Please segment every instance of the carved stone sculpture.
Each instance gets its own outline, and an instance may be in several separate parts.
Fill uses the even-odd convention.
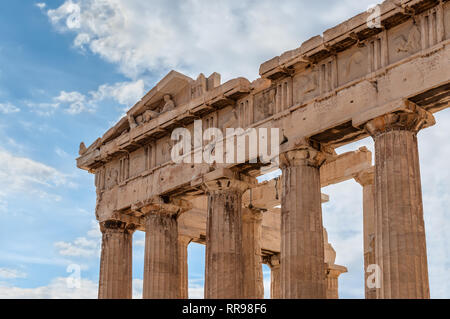
[[[168,112],[174,110],[175,108],[175,104],[170,95],[164,95],[164,102],[165,102],[164,106],[162,110],[162,113]]]
[[[148,122],[153,119],[158,117],[161,114],[155,111],[150,110],[146,110],[143,114],[143,118],[144,122]]]
[[[138,126],[137,125],[137,124],[135,119],[133,115],[129,114],[128,116],[128,120],[130,128],[132,129]]]
[[[84,143],[85,142],[81,142],[79,148],[79,154],[80,156],[86,153],[87,149]]]

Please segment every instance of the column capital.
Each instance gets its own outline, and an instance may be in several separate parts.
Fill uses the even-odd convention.
[[[374,166],[357,174],[354,178],[357,183],[364,187],[364,186],[373,185],[374,183],[374,175],[375,173]]]
[[[242,211],[242,215],[243,221],[262,221],[263,215],[263,213],[261,209],[257,209],[248,207],[244,207]]]
[[[326,269],[327,273],[326,273],[328,278],[332,278],[337,279],[341,274],[349,272],[348,271],[348,269],[346,267],[338,265],[332,264],[331,265],[327,263],[326,264]]]
[[[178,242],[181,243],[186,246],[190,244],[189,243],[194,239],[190,236],[182,235],[178,234]]]
[[[417,134],[421,129],[435,125],[435,119],[432,113],[420,107],[413,103],[407,103],[404,108],[398,111],[380,116],[369,121],[364,126],[365,129],[373,138],[385,132],[396,130],[403,130],[410,131]]]
[[[122,221],[116,220],[107,220],[99,223],[101,232],[104,233],[129,233],[131,234],[136,230],[137,226],[131,223],[127,223]]]
[[[275,254],[266,258],[267,264],[271,269],[275,268],[279,268],[280,266],[280,254]]]
[[[207,192],[228,191],[236,191],[242,194],[248,189],[251,187],[251,184],[242,180],[227,178],[223,177],[225,178],[220,178],[213,180],[204,182],[204,187]]]
[[[188,210],[192,209],[192,204],[188,201],[179,198],[175,198],[166,200],[159,196],[157,196],[147,201],[144,207],[140,208],[140,210],[145,216],[156,215],[163,215],[171,217],[176,217],[180,215]]]
[[[280,154],[280,167],[283,168],[291,166],[297,166],[306,165],[315,167],[319,167],[323,165],[325,161],[334,155],[334,153],[332,149],[323,146],[319,143],[316,143],[306,139],[302,139],[302,140],[295,144],[293,148],[285,151]]]

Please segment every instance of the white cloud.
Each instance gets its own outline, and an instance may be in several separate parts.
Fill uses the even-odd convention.
[[[4,268],[0,268],[0,278],[3,279],[11,279],[26,278],[27,276],[27,274],[23,272],[16,269]]]
[[[5,195],[4,193],[0,192],[0,213],[6,213],[8,209],[8,205],[6,200],[4,199]]]
[[[87,232],[86,236],[77,238],[72,242],[57,241],[54,245],[58,250],[58,253],[63,256],[76,257],[88,258],[89,257],[100,257],[101,239],[101,233],[99,229],[98,223],[96,221],[92,221],[92,225],[91,229]]]
[[[143,280],[141,279],[133,279],[132,284],[132,298],[135,299],[142,299],[143,287]]]
[[[191,284],[188,288],[188,293],[189,299],[203,299],[204,297],[204,289],[203,285],[195,284]]]
[[[67,113],[72,114],[77,114],[81,113],[85,111],[92,111],[92,108],[89,108],[86,104],[86,97],[82,94],[78,92],[69,92],[61,91],[59,96],[55,97],[55,101],[65,104],[69,106],[66,110]]]
[[[26,105],[34,110],[37,114],[45,116],[54,114],[57,109],[63,108],[63,111],[71,115],[75,115],[85,112],[91,113],[95,112],[100,102],[107,100],[112,100],[127,107],[133,106],[144,94],[144,80],[135,80],[137,81],[119,82],[112,84],[104,84],[99,86],[97,90],[91,91],[85,94],[75,91],[68,92],[64,91],[61,91],[58,96],[54,97],[51,102],[38,103],[34,102],[27,102]]]
[[[64,158],[70,157],[69,156],[69,154],[60,148],[58,147],[55,148],[55,152],[59,157]]]
[[[0,103],[0,113],[7,114],[9,114],[16,113],[20,111],[20,109],[14,105],[10,103]]]
[[[139,247],[145,247],[145,239],[138,239],[140,240],[135,240],[133,244],[134,246]]]
[[[144,93],[144,80],[138,80],[133,82],[121,82],[110,85],[105,84],[100,86],[97,91],[91,92],[92,97],[94,101],[101,101],[107,99],[113,99],[119,103],[126,106],[130,107],[134,105],[135,103],[141,99]]]
[[[37,5],[35,6],[42,10],[46,7],[46,3],[38,3],[34,4]]]
[[[51,102],[40,102],[42,103],[32,102],[29,101],[25,103],[25,105],[32,109],[34,112],[42,116],[47,116],[51,115],[58,109],[60,105],[59,103]]]
[[[59,250],[59,254],[64,256],[79,257],[89,257],[95,255],[98,250],[97,247],[98,246],[96,241],[89,240],[83,237],[81,237],[76,239],[73,243],[61,242],[56,242],[55,247]]]
[[[107,61],[117,64],[122,73],[134,79],[147,71],[159,73],[165,72],[172,67],[195,77],[199,72],[210,73],[217,71],[227,79],[231,77],[246,76],[252,79],[256,78],[259,64],[285,51],[299,46],[301,42],[350,17],[366,9],[369,5],[379,1],[370,0],[352,1],[317,1],[313,3],[307,0],[278,2],[269,0],[253,1],[234,0],[225,2],[189,0],[181,2],[162,0],[147,1],[133,0],[80,0],[76,2],[69,0],[59,7],[47,12],[49,19],[56,29],[62,32],[74,32],[74,46],[81,48],[87,48]]]
[[[90,38],[89,34],[83,33],[79,33],[74,40],[74,46],[82,49],[82,50],[86,49],[83,47],[90,42]]]
[[[6,285],[0,286],[0,299],[95,299],[98,295],[98,284],[86,279],[81,279],[79,288],[73,288],[68,284],[69,278],[60,277],[52,280],[49,284],[50,285],[33,288],[23,288],[12,286],[8,286]]]
[[[59,196],[51,194],[51,191],[60,186],[72,187],[75,185],[69,181],[67,176],[54,168],[28,158],[16,156],[0,148],[0,188],[3,192],[4,199],[9,195],[15,193],[32,195],[47,199],[60,200]]]
[[[58,8],[55,10],[49,10],[48,15],[52,23],[59,23],[60,30],[69,29],[76,29],[80,28],[80,6],[76,3],[72,2],[72,0],[68,0]],[[64,20],[62,25],[61,20]]]

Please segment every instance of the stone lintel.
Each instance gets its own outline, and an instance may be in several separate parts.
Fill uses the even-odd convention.
[[[355,151],[349,152],[335,156],[332,160],[328,160],[325,164],[321,166],[320,171],[321,187],[325,187],[334,184],[340,183],[353,178],[362,171],[366,170],[372,166],[372,154],[366,147],[362,147]]]
[[[361,185],[362,186],[372,185],[374,184],[374,180],[375,168],[373,165],[372,167],[359,173],[359,174],[355,176],[355,181]]]

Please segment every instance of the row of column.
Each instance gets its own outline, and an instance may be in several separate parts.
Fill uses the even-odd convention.
[[[365,128],[375,141],[375,170],[371,185],[369,176],[359,176],[359,181],[364,187],[364,258],[366,268],[373,263],[381,270],[380,287],[366,289],[366,297],[371,298],[429,298],[429,289],[417,138],[417,133],[423,126],[433,124],[433,116],[417,106],[397,113],[385,115],[368,122]],[[329,155],[320,144],[305,142],[294,149],[284,152],[281,157],[283,191],[281,201],[281,253],[278,260],[271,261],[272,273],[272,296],[288,299],[314,299],[327,298],[328,288],[338,281],[324,262],[324,242],[321,201],[320,168]],[[260,231],[261,216],[259,212],[242,208],[242,195],[249,185],[239,180],[223,178],[205,183],[205,189],[208,199],[206,250],[205,298],[214,299],[259,298],[263,295],[260,250]],[[182,208],[167,204],[157,205],[146,213],[146,238],[144,284],[143,298],[179,298],[187,296],[187,265],[178,265],[186,259],[187,240],[180,242],[178,235],[177,220]],[[128,298],[131,294],[131,251],[131,238],[132,230],[119,223],[104,225],[99,298]]]
[[[237,209],[244,189],[237,189],[231,186],[224,192],[210,188],[212,194],[209,198],[212,207],[223,207],[223,211],[214,210],[214,216],[209,213],[208,224],[208,236],[206,260],[206,269],[205,298],[241,298],[258,299],[264,296],[260,239],[261,235],[262,211],[247,208]],[[161,204],[148,210],[145,217],[146,225],[143,299],[188,299],[188,277],[187,248],[192,239],[188,237],[178,235],[177,219],[182,209],[172,205]],[[101,230],[103,234],[99,291],[99,299],[128,299],[132,297],[132,237],[135,226],[119,221],[108,221],[101,223]]]
[[[357,178],[364,187],[364,256],[366,271],[373,269],[375,276],[375,285],[370,285],[366,276],[366,298],[393,299],[402,299],[406,298],[421,299],[430,297],[427,263],[427,257],[420,174],[417,135],[419,130],[435,123],[432,114],[415,105],[408,105],[403,109],[395,113],[384,115],[368,122],[365,126],[366,131],[373,137],[375,144],[375,173],[371,176],[370,172]],[[283,174],[281,272],[281,298],[326,298],[326,291],[324,283],[322,221],[320,201],[320,167],[327,155],[320,145],[305,144],[282,155],[281,161]]]

